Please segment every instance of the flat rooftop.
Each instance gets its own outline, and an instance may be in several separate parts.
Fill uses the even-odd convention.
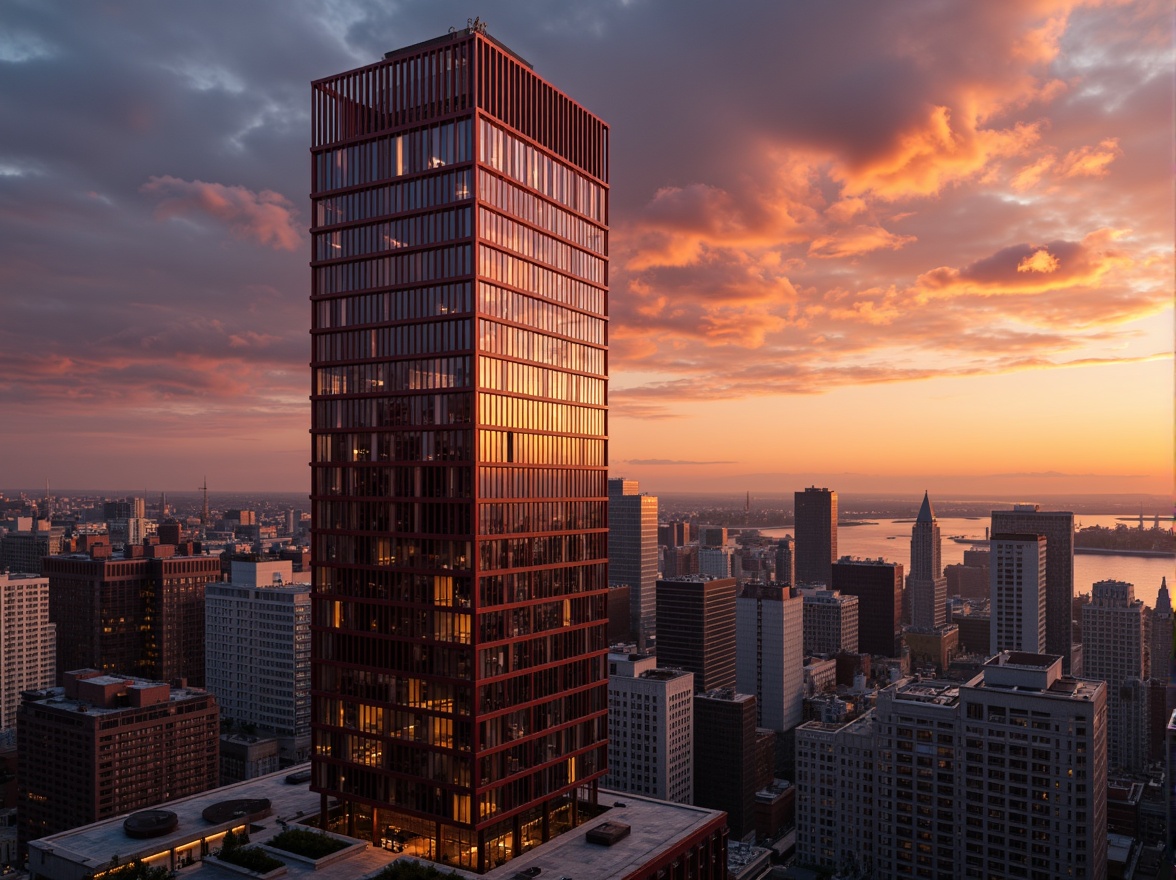
[[[148,862],[175,849],[186,849],[204,837],[217,837],[241,822],[240,818],[213,825],[201,816],[206,808],[225,801],[266,798],[272,803],[269,815],[254,822],[250,844],[263,844],[282,830],[279,819],[293,826],[318,814],[320,800],[307,783],[288,784],[285,777],[310,767],[306,764],[151,808],[175,813],[179,821],[173,831],[146,840],[127,836],[121,816],[30,842],[30,862],[38,875],[56,880],[79,880],[109,865],[115,855],[124,864],[138,857]],[[602,789],[598,796],[605,813],[481,876],[440,864],[442,871],[454,870],[459,877],[508,880],[527,868],[540,868],[539,878],[581,880],[619,880],[724,815],[720,811],[661,801]],[[314,870],[311,866],[291,859],[286,862],[290,880],[357,880],[375,873],[396,859],[412,857],[369,846],[357,854]],[[596,826],[611,821],[631,826],[630,834],[610,847],[586,842],[586,834]],[[216,867],[198,862],[181,870],[186,880],[224,880],[226,874]]]
[[[570,880],[619,880],[649,862],[685,838],[701,830],[724,814],[719,811],[688,805],[667,802],[601,789],[599,793],[599,805],[609,808],[603,814],[483,875],[459,872],[462,876],[492,880],[509,880],[529,868],[537,867],[541,870],[536,876],[544,880],[566,877]],[[631,834],[611,846],[588,843],[586,837],[588,831],[605,822],[619,822],[630,826]]]
[[[902,701],[928,703],[939,705],[952,706],[959,703],[959,684],[947,681],[922,681],[907,684],[899,687],[896,692],[896,699]]]

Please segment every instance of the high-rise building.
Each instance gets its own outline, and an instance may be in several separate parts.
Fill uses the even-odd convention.
[[[669,548],[681,547],[690,542],[690,523],[686,521],[672,521],[658,525],[658,541],[659,545]]]
[[[427,857],[482,872],[585,818],[607,764],[607,475],[606,428],[608,127],[475,24],[467,29],[388,53],[380,62],[313,82],[312,441],[312,687],[313,785],[325,811],[337,799],[346,829],[363,835],[414,834]]]
[[[832,566],[832,588],[847,596],[856,596],[859,601],[859,620],[858,643],[860,652],[896,658],[900,652],[903,573],[903,565],[881,559],[863,559],[843,557]]]
[[[791,730],[803,720],[804,698],[804,601],[799,597],[791,598],[788,587],[776,585],[748,585],[736,599],[736,690],[756,696],[757,710],[757,726],[780,732]]]
[[[791,538],[785,537],[778,541],[775,556],[775,582],[791,586],[795,580],[795,572],[793,542]]]
[[[1149,673],[1151,678],[1167,684],[1171,677],[1171,661],[1173,654],[1174,622],[1172,603],[1164,576],[1158,592],[1156,604],[1151,616],[1151,626],[1149,652]]]
[[[843,652],[855,654],[859,651],[859,597],[852,595],[843,595],[834,590],[802,588],[800,592],[803,602],[803,650],[806,655],[828,655]]]
[[[1108,741],[1108,759],[1111,767],[1136,772],[1142,771],[1149,760],[1147,701],[1141,685],[1145,678],[1145,622],[1142,600],[1135,598],[1133,585],[1125,582],[1106,580],[1093,584],[1091,601],[1082,607],[1084,677],[1107,681]]]
[[[65,528],[51,526],[48,520],[40,520],[30,517],[19,517],[11,525],[16,525],[0,538],[0,572],[41,574],[44,557],[61,554]]]
[[[1047,610],[1046,585],[1047,581],[1046,538],[1040,535],[1003,533],[991,537],[990,592],[990,654],[1008,650],[1037,654],[1045,652],[1047,632],[1046,614]]]
[[[707,525],[701,525],[698,529],[698,541],[701,548],[715,548],[726,547],[728,540],[728,530],[725,526]]]
[[[124,520],[138,518],[145,518],[146,512],[145,499],[140,497],[127,497],[127,498],[103,502],[103,520]]]
[[[838,514],[837,492],[826,488],[809,487],[794,494],[795,528],[795,579],[798,584],[831,584],[831,566],[838,558],[837,524]]]
[[[1046,653],[1062,655],[1066,672],[1071,672],[1073,649],[1072,621],[1073,617],[1072,601],[1074,590],[1074,517],[1072,512],[1042,511],[1034,504],[1018,504],[1011,510],[992,511],[990,532],[1041,535],[1046,537]]]
[[[663,560],[663,576],[668,579],[699,575],[699,547],[695,542],[681,547],[667,548]]]
[[[16,724],[16,712],[23,692],[51,687],[55,684],[56,626],[49,620],[49,578],[32,575],[17,575],[0,572],[0,654],[0,730],[13,729]]]
[[[698,563],[699,573],[704,576],[718,578],[727,578],[733,576],[733,548],[725,546],[717,546],[711,547],[699,546],[698,551]]]
[[[736,628],[735,620],[736,586],[734,578],[706,578],[700,577],[659,580],[657,584],[658,662],[662,667],[682,669],[693,673],[695,690],[702,692],[735,686]]]
[[[940,529],[929,498],[926,492],[912,529],[911,548],[911,566],[907,581],[910,598],[911,614],[911,625],[916,629],[930,631],[943,626],[947,623],[946,612],[947,583],[942,570]]]
[[[738,693],[729,688],[697,694],[694,698],[695,736],[694,805],[727,811],[731,838],[742,840],[755,833],[755,793],[772,782],[770,763],[763,765],[756,722],[756,701],[754,696]]]
[[[604,783],[608,788],[680,803],[691,803],[693,798],[694,734],[693,698],[694,694],[694,675],[682,670],[659,668],[653,656],[609,653],[609,771]]]
[[[658,558],[657,527],[658,497],[639,493],[639,482],[620,479],[609,479],[608,522],[609,583],[630,586],[631,618],[630,627],[640,648],[655,636],[656,586],[658,575]]]
[[[1106,878],[1107,870],[1106,684],[1063,676],[1060,657],[1005,651],[987,661],[980,674],[965,684],[932,680],[903,680],[879,693],[876,708],[847,723],[810,722],[797,729],[797,850],[800,861],[846,873],[869,871],[880,877],[977,877]]]
[[[963,555],[963,563],[945,566],[943,570],[947,583],[948,595],[974,599],[987,599],[989,595],[989,582],[990,552],[986,547],[982,549],[965,549]]]
[[[231,563],[231,583],[207,585],[205,595],[205,624],[206,688],[217,696],[222,717],[281,738],[288,763],[301,762],[309,754],[310,720],[310,584],[292,584],[292,563],[233,559]]]
[[[49,618],[57,627],[57,674],[74,669],[86,668],[165,681],[183,678],[196,687],[204,683],[204,596],[206,584],[221,580],[220,557],[192,555],[191,545],[155,545],[131,548],[152,555],[113,557],[109,545],[98,544],[87,554],[72,554],[45,558],[43,569],[49,580]]]
[[[103,674],[96,670],[77,670],[64,673],[64,687],[26,692],[18,709],[18,809],[20,840],[26,841],[206,790],[218,786],[219,713],[215,697],[202,690],[170,687],[167,683]]]

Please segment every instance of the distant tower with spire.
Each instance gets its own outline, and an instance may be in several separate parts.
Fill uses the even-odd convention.
[[[200,516],[201,536],[203,538],[207,536],[207,529],[210,518],[210,514],[208,498],[208,493],[207,478],[205,477],[201,488],[203,494],[202,507]]]
[[[910,599],[911,621],[912,629],[928,631],[942,627],[946,624],[946,580],[942,571],[940,529],[927,491],[912,528],[910,573],[907,582]]]
[[[1169,684],[1171,678],[1171,659],[1173,652],[1173,610],[1165,576],[1163,577],[1151,619],[1150,658],[1150,677]]]

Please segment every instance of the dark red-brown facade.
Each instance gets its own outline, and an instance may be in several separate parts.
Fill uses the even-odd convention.
[[[384,62],[313,83],[312,326],[313,788],[342,806],[332,819],[377,842],[482,872],[583,819],[606,767],[607,435],[607,126],[536,75],[525,62],[482,32],[463,31],[386,55]]]

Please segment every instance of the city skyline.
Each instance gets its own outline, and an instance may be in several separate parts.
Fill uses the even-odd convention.
[[[731,481],[775,476],[780,492],[811,484],[878,491],[1170,492],[1172,468],[1171,18],[1160,4],[1037,3],[1006,8],[909,5],[899,11],[863,4],[845,30],[845,10],[741,4],[732,9],[632,4],[571,11],[492,3],[479,10],[491,32],[612,125],[611,471],[655,494],[731,486]],[[0,45],[0,217],[6,240],[0,333],[0,486],[200,485],[264,491],[301,489],[309,456],[308,386],[307,82],[463,24],[470,10],[446,3],[382,10],[362,2],[328,13],[310,5],[168,8],[132,3],[105,7],[14,7]]]

